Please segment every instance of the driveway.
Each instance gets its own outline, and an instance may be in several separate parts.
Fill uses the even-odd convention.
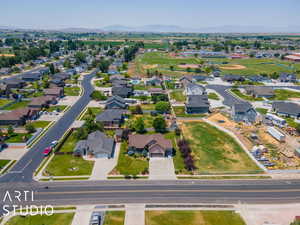
[[[9,147],[5,149],[0,152],[0,159],[11,160],[18,160],[23,157],[23,155],[27,152],[27,148],[23,146],[17,146],[13,147]]]
[[[84,206],[77,206],[76,211],[76,212],[73,218],[72,225],[89,225],[90,220],[92,212],[93,212],[94,206],[86,205],[82,205]]]
[[[91,180],[106,180],[109,173],[114,169],[117,164],[120,148],[121,143],[117,143],[115,148],[115,152],[114,157],[110,159],[104,158],[93,159],[95,162],[92,173],[90,179]]]
[[[175,180],[176,178],[174,166],[172,158],[150,158],[149,165],[149,179],[156,180]]]
[[[124,225],[144,225],[145,223],[145,214],[144,209],[145,211],[145,205],[141,204],[128,204],[130,205],[126,205],[125,221]]]

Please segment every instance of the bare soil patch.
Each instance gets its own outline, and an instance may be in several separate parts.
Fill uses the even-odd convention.
[[[235,64],[232,64],[228,65],[220,66],[221,69],[228,70],[237,70],[246,69],[246,67],[242,65]]]
[[[182,64],[177,66],[180,68],[184,68],[182,69],[190,68],[194,69],[199,68],[199,65],[197,64]]]

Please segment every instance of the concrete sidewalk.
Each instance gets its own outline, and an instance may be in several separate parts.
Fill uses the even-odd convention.
[[[90,220],[91,216],[91,214],[94,210],[94,206],[88,205],[83,205],[81,206],[77,206],[77,208],[71,225],[89,225]]]
[[[145,205],[141,204],[128,204],[130,205],[126,205],[126,208],[125,221],[124,225],[144,225],[145,223]]]

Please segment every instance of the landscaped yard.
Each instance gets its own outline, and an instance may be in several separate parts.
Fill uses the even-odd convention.
[[[11,102],[13,101],[6,99],[0,99],[0,107],[2,107],[6,105]]]
[[[183,94],[183,90],[175,90],[171,92],[170,95],[171,99],[173,99],[177,101],[178,102],[184,102],[186,100],[186,96]]]
[[[5,142],[10,143],[23,143],[27,141],[32,135],[31,134],[23,133],[15,133],[13,134],[9,137],[9,138],[5,140]]]
[[[291,98],[300,98],[300,92],[293,91],[284,89],[277,89],[273,92],[275,92],[275,96],[269,99],[272,100],[287,100]]]
[[[268,110],[264,108],[255,108],[255,110],[263,115],[267,114]]]
[[[89,161],[85,160],[81,157],[76,157],[72,155],[55,155],[53,159],[51,160],[46,169],[44,172],[45,174],[43,175],[60,176],[71,176],[90,175],[92,171],[94,163],[94,161]]]
[[[64,94],[67,96],[79,96],[80,92],[80,88],[78,87],[64,87]]]
[[[125,123],[125,127],[129,127],[129,124],[134,121],[138,119],[138,118],[142,118],[144,122],[145,128],[152,128],[153,126],[153,121],[155,118],[155,116],[151,116],[150,114],[143,114],[141,115],[131,115],[129,121],[128,119]]]
[[[103,109],[99,107],[89,107],[88,109],[84,114],[81,119],[81,120],[85,120],[90,116],[94,117],[94,118],[100,113],[104,110]],[[90,115],[89,113],[90,111]]]
[[[185,106],[173,106],[173,110],[174,110],[176,116],[179,117],[203,117],[207,115],[203,114],[187,114],[185,110]]]
[[[245,225],[245,223],[239,214],[238,214],[233,211],[190,211],[186,210],[178,211],[173,210],[171,211],[145,211],[145,225],[184,225],[182,224],[191,225]]]
[[[79,140],[76,138],[75,131],[71,133],[67,138],[62,145],[59,150],[59,152],[73,152],[73,148],[74,149],[76,145]]]
[[[192,152],[194,156],[195,162],[196,168],[197,166],[196,172],[200,174],[219,173],[257,173],[262,171],[259,168],[249,157],[244,151],[240,145],[230,136],[222,131],[204,122],[184,122],[181,127],[184,137],[189,141]]]
[[[9,106],[4,108],[4,110],[13,110],[26,107],[28,105],[29,101],[22,101],[14,103]]]
[[[114,172],[117,172],[118,174],[127,175],[133,175],[133,176],[142,174],[147,173],[148,173],[149,163],[147,159],[148,158],[140,157],[128,156],[127,151],[127,143],[125,142],[124,141],[121,145],[120,153],[117,165],[115,169],[114,168]]]
[[[74,213],[57,213],[59,214],[54,214],[50,216],[45,215],[27,216],[26,217],[22,216],[16,216],[10,219],[5,225],[52,225],[71,225],[74,215]]]
[[[0,160],[0,170],[6,166],[10,161],[11,160]]]
[[[232,92],[239,97],[245,100],[250,101],[263,101],[263,98],[260,97],[256,98],[255,97],[243,94],[239,89],[234,88],[230,90],[232,91],[230,92]]]
[[[216,93],[212,92],[208,94],[208,99],[217,100],[219,100],[220,99],[218,95]]]
[[[45,110],[48,112],[55,112],[53,111],[60,112],[62,111],[68,106],[64,105],[53,105],[55,106],[51,106],[47,109]]]
[[[104,225],[124,225],[125,217],[125,211],[107,211],[105,214]]]
[[[29,123],[31,124],[36,128],[44,128],[50,124],[50,122],[48,121],[36,121]]]
[[[153,104],[142,104],[140,105],[142,109],[142,110],[151,111],[155,110],[155,105]],[[136,107],[134,106],[130,106],[129,109],[130,110],[134,109]]]

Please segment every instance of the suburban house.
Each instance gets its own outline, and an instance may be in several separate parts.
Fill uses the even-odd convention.
[[[110,78],[110,82],[112,83],[117,80],[125,80],[125,77],[122,75],[111,75]]]
[[[224,75],[222,78],[223,81],[230,82],[243,81],[246,79],[242,76],[238,75],[226,74],[228,75]]]
[[[119,96],[123,98],[127,98],[131,96],[133,92],[133,91],[132,87],[120,86],[113,86],[112,89],[112,95],[114,95]]]
[[[161,134],[142,135],[140,134],[130,134],[128,138],[128,154],[131,150],[131,152],[137,152],[142,153],[145,151],[148,155],[150,157],[163,157],[172,156],[173,152],[173,148],[172,143],[170,140],[163,138],[165,137]]]
[[[245,87],[245,90],[247,94],[257,98],[260,97],[270,98],[274,96],[275,95],[274,91],[272,87],[256,86],[247,86],[249,87]]]
[[[89,134],[87,139],[86,140],[82,140],[77,143],[72,153],[76,156],[91,156],[97,158],[113,158],[114,154],[115,142],[113,138],[108,137],[103,133],[99,131],[95,131],[95,132]]]
[[[241,102],[243,103],[238,103],[233,105],[232,107],[231,114],[233,120],[237,122],[240,122],[253,123],[256,121],[258,113],[257,115],[257,113],[254,109],[250,103],[246,102]]]
[[[42,97],[37,97],[32,99],[30,103],[29,102],[28,107],[37,109],[41,109],[47,107],[51,104],[57,103],[56,102],[56,98],[52,96],[40,96]]]
[[[270,82],[270,79],[267,77],[266,77],[259,75],[253,75],[248,77],[247,78],[247,79],[253,82]]]
[[[105,105],[105,109],[126,109],[128,108],[128,104],[126,102],[122,97],[118,96],[113,96],[109,98],[106,101]]]
[[[31,109],[27,107],[23,108],[22,108],[0,114],[0,125],[24,125],[28,119],[33,119],[35,116],[37,111]]]
[[[185,76],[184,76],[180,78],[179,81],[181,83],[182,87],[186,86],[188,84],[193,83],[193,82],[192,78]]]
[[[187,96],[192,95],[202,95],[206,94],[206,90],[205,87],[194,83],[188,83],[185,87],[185,93]]]
[[[22,80],[26,81],[27,82],[32,82],[41,80],[42,76],[43,75],[39,72],[29,72],[22,75]]]
[[[70,77],[71,77],[69,73],[57,73],[53,75],[52,78],[52,79],[56,79],[65,80],[70,79]]]
[[[0,75],[8,75],[11,71],[11,69],[9,68],[1,68],[0,71]]]
[[[187,95],[187,100],[185,104],[186,112],[187,113],[191,114],[198,113],[208,113],[209,111],[210,103],[209,105],[208,96],[206,95],[189,95],[188,97]]]
[[[211,79],[211,77],[203,75],[196,75],[192,77],[194,81],[195,80],[197,82],[204,82]]]
[[[293,83],[297,82],[297,78],[295,74],[281,73],[278,79],[280,82],[284,82],[289,83],[287,82]]]
[[[150,93],[146,90],[134,90],[133,93],[133,95],[137,97],[142,96],[150,96]]]
[[[272,110],[279,115],[284,116],[296,118],[300,118],[300,105],[296,103],[288,102],[279,101],[277,102],[273,102],[272,105]]]
[[[5,83],[9,89],[14,88],[21,88],[25,86],[26,84],[26,82],[21,79],[17,78],[11,78],[9,79],[5,79],[4,78],[3,83]]]
[[[155,76],[151,78],[150,78],[145,81],[145,84],[148,86],[160,86],[162,82],[161,79]]]
[[[8,84],[0,83],[0,96],[6,96],[6,97],[10,94],[10,90],[7,85]]]
[[[64,96],[64,89],[59,87],[54,87],[52,88],[44,89],[44,94],[47,96],[52,96],[56,98],[60,98]]]
[[[113,87],[114,86],[120,86],[125,87],[129,87],[132,86],[128,84],[126,80],[119,79],[115,79],[111,81]]]
[[[96,116],[96,121],[99,122],[103,123],[104,127],[113,129],[115,128],[119,128],[123,122],[125,117],[125,115],[127,112],[127,110],[117,109],[106,109],[101,113]]]
[[[59,78],[55,78],[57,79],[52,79],[50,82],[50,84],[55,85],[53,86],[61,87],[65,86],[65,82],[61,79]]]
[[[161,88],[152,88],[148,89],[148,90],[151,95],[151,96],[156,95],[160,95],[165,94],[165,90],[164,90]]]

